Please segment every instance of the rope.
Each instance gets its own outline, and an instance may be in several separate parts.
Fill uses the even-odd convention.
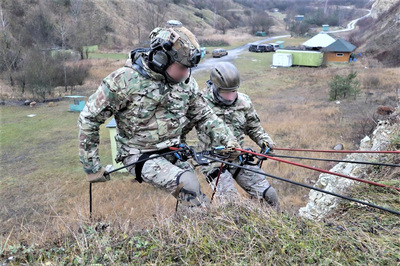
[[[250,168],[246,168],[247,171],[249,171],[266,176],[282,181],[296,185],[314,190],[327,194],[341,198],[351,201],[378,209],[395,214],[400,216],[400,212],[386,208],[373,204],[355,199],[328,191],[314,187],[300,183],[290,180],[279,177],[262,172],[254,170]],[[246,167],[242,166],[228,162],[223,161],[219,159],[204,155],[205,158],[219,162],[223,162],[228,165],[239,167],[243,169]],[[235,149],[238,150],[240,149]]]
[[[372,165],[381,166],[400,167],[400,165],[398,164],[377,163],[360,161],[339,160],[333,159],[314,158],[308,157],[302,157],[292,156],[280,155],[272,154],[269,156],[274,157],[285,158],[304,159],[308,160],[325,161],[340,162],[357,164],[361,164]]]
[[[291,151],[297,151],[314,152],[333,153],[374,153],[393,154],[399,154],[400,152],[400,151],[368,151],[350,150],[322,150],[304,149],[299,149],[281,148],[275,148],[272,150]]]
[[[219,171],[217,177],[216,183],[214,188],[213,193],[211,198],[210,203],[212,203],[214,196],[216,192],[219,180],[224,164],[222,161],[220,168],[219,167]]]
[[[242,149],[236,148],[235,149],[235,150],[243,152],[252,154],[258,156],[264,157],[270,159],[285,163],[290,164],[304,168],[305,168],[321,172],[346,178],[361,182],[366,183],[377,186],[391,188],[400,191],[400,188],[395,187],[378,183],[371,181],[361,179],[337,173],[322,169],[309,166],[297,163],[292,162],[285,160],[262,154],[257,153]]]
[[[92,184],[90,181],[89,186],[89,197],[90,213],[89,217],[91,220],[92,216]]]

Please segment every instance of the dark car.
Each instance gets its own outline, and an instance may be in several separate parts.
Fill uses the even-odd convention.
[[[249,48],[249,51],[252,52],[269,52],[273,51],[273,46],[268,44],[251,44]]]

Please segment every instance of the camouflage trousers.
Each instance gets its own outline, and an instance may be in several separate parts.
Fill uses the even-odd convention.
[[[279,206],[278,198],[275,190],[266,179],[264,175],[259,174],[243,169],[241,169],[234,180],[233,176],[236,171],[237,167],[229,167],[221,172],[216,189],[215,196],[219,198],[234,198],[238,197],[238,192],[235,186],[234,181],[249,194],[259,200],[265,200],[269,204],[273,206]],[[206,166],[202,168],[203,175],[205,174],[213,192],[217,181],[217,174],[220,168],[211,168]],[[260,172],[264,171],[257,166],[245,165],[245,168],[254,170]]]
[[[172,194],[185,205],[190,206],[206,206],[209,202],[209,200],[205,194],[201,191],[199,182],[194,173],[194,169],[188,162],[176,161],[172,154],[164,157],[159,157],[147,160],[143,166],[141,176],[144,182],[162,189]],[[128,157],[123,160],[124,165],[130,164],[137,161],[142,154],[136,154]],[[135,165],[126,169],[132,174],[135,175]],[[149,158],[156,156],[156,153]]]

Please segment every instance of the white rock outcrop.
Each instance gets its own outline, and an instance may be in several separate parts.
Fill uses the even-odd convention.
[[[389,10],[398,0],[376,0],[372,6],[371,13],[372,18],[376,19],[383,13]]]
[[[309,194],[309,201],[305,207],[299,209],[300,216],[315,220],[320,220],[336,207],[341,198],[329,195],[312,189]],[[361,140],[360,146],[360,150],[373,150],[377,151],[382,150],[387,150],[390,143],[391,134],[397,133],[398,125],[391,125],[386,121],[381,121],[378,125],[374,132],[373,131],[372,139],[367,136]],[[314,186],[321,189],[342,195],[345,194],[346,189],[352,186],[357,181],[324,173],[320,175],[318,180]],[[345,163],[339,163],[329,171],[359,178],[366,174],[366,172],[370,166],[366,165]],[[363,161],[373,161],[378,160],[379,154],[363,154],[354,153],[347,156],[344,160]]]

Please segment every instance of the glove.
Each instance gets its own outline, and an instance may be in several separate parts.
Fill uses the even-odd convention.
[[[228,141],[228,142],[225,148],[220,151],[222,154],[226,156],[228,155],[230,156],[226,159],[229,161],[233,161],[239,156],[241,152],[240,151],[236,151],[235,148],[241,148],[241,146],[235,141]]]
[[[263,154],[269,154],[273,155],[274,153],[273,149],[275,146],[275,144],[273,143],[269,143],[265,141],[266,142],[263,142],[261,150],[262,155]]]
[[[110,180],[110,175],[106,172],[105,168],[102,167],[98,172],[90,174],[86,174],[87,176],[87,181],[91,183],[101,182],[105,182]]]

